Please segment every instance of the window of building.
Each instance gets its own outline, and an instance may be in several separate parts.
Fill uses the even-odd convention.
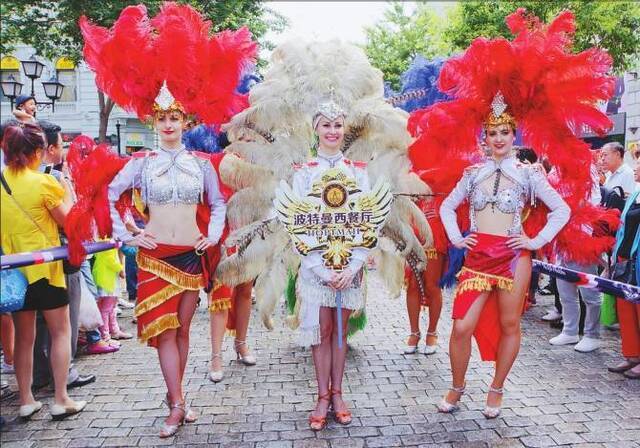
[[[64,85],[63,93],[59,101],[62,102],[73,102],[77,101],[77,77],[76,66],[70,59],[62,57],[56,63],[55,68],[58,81]]]
[[[10,56],[5,56],[0,59],[0,82],[7,80],[12,76],[15,81],[20,82],[20,64],[17,58]],[[9,102],[9,98],[5,97],[0,88],[0,101],[5,102]]]

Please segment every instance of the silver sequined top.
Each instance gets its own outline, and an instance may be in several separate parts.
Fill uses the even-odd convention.
[[[115,208],[115,203],[126,189],[139,188],[144,205],[189,204],[197,204],[202,202],[205,194],[211,209],[211,218],[208,230],[208,238],[217,242],[222,234],[226,212],[226,205],[218,187],[218,177],[210,161],[186,151],[184,147],[178,150],[161,150],[146,153],[144,157],[133,157],[110,183],[108,192],[114,236],[124,242],[130,241],[133,237],[126,229],[119,214]]]
[[[570,216],[570,209],[558,192],[551,187],[541,166],[519,163],[514,153],[498,162],[490,158],[482,163],[474,165],[466,169],[463,176],[454,189],[443,202],[440,211],[441,218],[450,240],[455,244],[464,238],[458,226],[455,210],[465,198],[470,200],[470,219],[472,232],[477,232],[476,213],[492,204],[503,213],[513,214],[512,226],[507,230],[507,235],[518,235],[522,233],[522,212],[528,201],[534,207],[536,198],[541,200],[550,208],[547,224],[531,242],[535,250],[551,241],[568,221]],[[496,194],[486,191],[482,183],[499,170],[509,185],[499,190]]]

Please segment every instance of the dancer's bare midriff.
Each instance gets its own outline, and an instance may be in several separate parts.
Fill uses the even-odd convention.
[[[197,205],[193,204],[167,204],[163,205],[149,205],[149,211],[150,219],[145,228],[145,232],[153,236],[156,243],[161,243],[175,245],[194,246],[201,235],[196,220],[196,213]]]

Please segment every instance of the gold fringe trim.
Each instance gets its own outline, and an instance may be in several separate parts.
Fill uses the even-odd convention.
[[[232,299],[229,297],[223,298],[217,299],[212,301],[208,308],[210,313],[215,313],[225,311],[231,309],[232,305]]]
[[[437,258],[437,253],[436,249],[432,247],[433,248],[429,248],[425,249],[426,258],[432,260]]]
[[[182,271],[161,260],[152,257],[138,251],[137,257],[138,267],[142,269],[158,276],[164,280],[169,282],[184,289],[191,290],[198,290],[204,287],[204,279],[202,274],[189,274]]]
[[[157,292],[151,295],[135,306],[134,315],[137,317],[161,305],[174,296],[184,291],[184,289],[178,286],[171,284]]]
[[[506,277],[483,273],[478,271],[476,271],[463,267],[459,273],[458,278],[462,276],[465,273],[470,273],[472,277],[464,280],[458,285],[455,291],[455,294],[462,293],[468,291],[490,291],[493,287],[491,280],[495,281],[496,286],[500,289],[511,291],[513,287],[513,280]]]
[[[226,329],[225,334],[225,336],[234,337],[236,336],[236,330],[234,329]]]
[[[176,329],[181,326],[176,312],[159,317],[152,322],[143,328],[139,337],[139,342],[146,343],[150,339],[157,336],[167,330],[172,329]]]

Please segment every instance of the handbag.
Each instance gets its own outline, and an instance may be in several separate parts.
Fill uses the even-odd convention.
[[[637,285],[637,268],[637,251],[640,240],[640,226],[636,231],[636,233],[629,251],[629,258],[618,260],[618,254],[625,239],[625,227],[626,217],[629,211],[635,203],[636,199],[640,193],[640,191],[636,191],[627,201],[621,215],[622,224],[618,230],[616,237],[616,244],[612,256],[613,264],[610,270],[610,279],[632,285]]]
[[[28,284],[26,277],[24,275],[19,269],[15,268],[16,269],[8,269],[0,271],[0,313],[10,313],[18,311],[24,307],[25,296]]]
[[[21,271],[17,269],[12,269],[8,270],[2,270],[0,281],[2,281],[0,299],[0,312],[16,312],[24,307],[25,296],[28,285],[27,279]],[[53,246],[55,245],[49,239],[43,230],[31,216],[17,201],[13,196],[10,188],[3,174],[0,172],[0,179],[2,186],[15,204],[43,234],[49,243]]]

